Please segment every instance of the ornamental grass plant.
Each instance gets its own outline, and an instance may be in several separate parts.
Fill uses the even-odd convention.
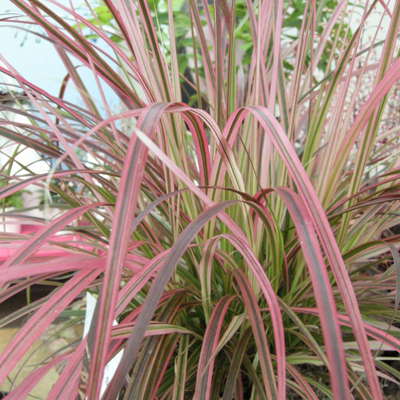
[[[133,0],[104,0],[100,3],[46,0],[8,0],[19,8],[20,15],[3,16],[2,24],[12,24],[52,44],[67,71],[56,95],[28,80],[0,53],[0,74],[9,78],[2,90],[13,94],[14,104],[1,102],[0,136],[16,149],[6,165],[1,166],[0,200],[34,186],[44,190],[47,207],[55,203],[61,212],[50,220],[30,216],[23,208],[16,217],[37,228],[33,233],[1,234],[1,247],[9,252],[0,265],[0,303],[39,284],[49,285],[50,293],[0,320],[0,328],[23,316],[27,321],[0,355],[0,382],[4,382],[33,344],[59,316],[73,315],[77,324],[85,317],[71,311],[88,292],[97,300],[88,335],[62,348],[36,368],[4,398],[24,399],[51,368],[57,367],[58,376],[46,399],[202,400],[383,399],[388,386],[398,387],[400,374],[394,365],[400,351],[399,304],[400,189],[398,80],[400,76],[398,52],[400,1],[364,1],[362,5],[346,1],[218,0],[213,1]],[[40,176],[16,157],[32,148],[48,166],[48,171]],[[119,352],[121,359],[106,388],[102,390],[104,368]],[[67,100],[65,90],[76,90],[77,102]],[[90,72],[94,84],[88,85],[81,75]],[[375,26],[365,34],[367,24]]]

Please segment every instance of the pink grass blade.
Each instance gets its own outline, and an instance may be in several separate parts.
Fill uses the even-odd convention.
[[[129,302],[144,286],[162,266],[168,253],[171,251],[169,249],[161,253],[156,256],[143,266],[137,274],[120,290],[118,295],[117,310],[118,315],[126,307]]]
[[[296,325],[307,340],[307,344],[328,368],[328,361],[323,351],[312,334],[299,317],[289,306],[280,299],[279,303],[282,308],[288,315]]]
[[[140,130],[136,130],[135,132],[140,141],[160,159],[181,181],[207,206],[213,206],[215,203],[195,184],[192,181],[180,168],[178,168],[164,152]],[[221,221],[238,236],[245,237],[243,232],[227,214],[223,213],[220,215]],[[201,110],[189,110],[192,112],[202,118],[206,122],[208,122],[209,116]]]
[[[273,2],[273,16],[274,28],[275,28],[273,33],[274,37],[274,41],[273,56],[272,55],[273,61],[270,94],[268,104],[269,110],[273,111],[275,107],[275,100],[279,78],[278,79],[279,70],[279,66],[281,58],[280,55],[280,49],[281,45],[280,40],[281,36],[282,22],[283,18],[282,17],[283,1]]]
[[[139,400],[143,398],[155,398],[156,394],[164,376],[165,369],[171,358],[178,341],[181,336],[180,334],[174,334],[161,337],[153,337],[149,340],[144,341],[140,353],[136,361],[134,371],[140,370],[144,372],[140,374],[134,374],[139,378],[134,380],[130,380],[127,388],[125,392],[125,396],[134,400]],[[160,311],[156,318],[167,323],[173,321],[177,316],[178,311],[182,305],[186,294],[181,290],[166,291],[166,295],[159,301]]]
[[[3,289],[0,293],[0,302],[2,303],[13,296],[26,289],[30,286],[34,284],[38,284],[41,281],[45,280],[50,279],[57,275],[58,274],[47,274],[42,276],[41,276],[22,281],[14,284],[6,289]]]
[[[249,327],[242,335],[234,351],[226,383],[222,400],[231,400],[234,394],[235,384],[238,375],[241,368],[242,361],[246,350],[247,344],[251,336],[252,331]]]
[[[259,284],[271,309],[275,340],[277,350],[278,368],[278,394],[280,399],[284,399],[286,394],[285,385],[285,351],[282,318],[279,312],[279,308],[274,291],[262,267],[257,259],[254,255],[249,244],[245,238],[242,232],[231,219],[221,212],[220,219],[234,232],[235,236],[229,235],[224,235],[239,251],[247,261],[251,270]],[[171,161],[150,139],[140,131],[136,131],[138,138],[179,177],[205,204],[213,205],[212,201],[188,179],[186,175],[178,168]]]
[[[206,80],[208,87],[207,89],[211,92],[213,97],[210,103],[212,108],[215,109],[215,105],[216,101],[215,99],[216,95],[215,91],[216,83],[215,81],[216,79],[213,66],[211,60],[207,42],[204,31],[202,25],[199,11],[197,6],[194,0],[189,0],[189,4],[197,35],[203,60],[203,65],[205,69]],[[211,36],[212,40],[214,40],[215,36],[213,32]],[[209,29],[211,26],[209,23]]]
[[[267,340],[265,333],[265,329],[257,303],[256,299],[246,276],[241,270],[238,269],[233,271],[233,275],[238,283],[250,321],[252,328],[253,334],[256,344],[265,387],[266,394],[268,399],[278,399],[277,389],[275,380],[274,371],[272,364],[271,357]]]
[[[94,208],[106,205],[106,203],[95,203],[90,205],[78,207],[68,211],[63,215],[52,221],[48,225],[43,227],[36,233],[23,245],[0,266],[0,271],[10,267],[16,264],[21,263],[36,252],[43,244],[43,242],[47,240],[60,230],[79,217]]]
[[[230,295],[226,295],[216,304],[212,313],[205,332],[202,349],[199,357],[197,376],[195,389],[194,400],[210,400],[212,375],[215,360],[209,361],[209,359],[217,346],[225,315],[230,304],[234,299],[235,297]]]
[[[305,207],[295,193],[286,188],[276,188],[276,192],[280,195],[288,209],[297,231],[304,256],[310,272],[314,292],[318,307],[320,311],[322,329],[326,348],[329,365],[333,395],[337,398],[348,399],[350,394],[347,379],[345,356],[339,324],[338,317],[327,271],[324,267],[324,260],[316,236],[312,227],[312,221]]]
[[[310,122],[310,126],[308,131],[312,133],[308,137],[306,142],[302,159],[303,165],[311,167],[310,162],[317,148],[321,135],[323,125],[326,119],[327,114],[332,103],[333,96],[337,90],[339,82],[342,79],[345,69],[350,62],[352,66],[355,62],[355,50],[359,44],[361,32],[360,26],[354,33],[351,39],[347,44],[345,50],[341,53],[331,80],[328,85],[327,92],[317,112]],[[373,9],[373,7],[366,7],[362,16],[361,24],[364,24],[366,19]]]
[[[179,339],[179,336],[174,339],[171,339],[169,347],[169,352],[163,357],[162,364],[156,359],[158,365],[157,366],[160,372],[159,376],[157,380],[154,385],[153,394],[152,392],[151,398],[156,398],[156,395],[158,390],[162,384],[164,379],[164,375],[166,370],[174,355],[175,349],[176,346]]]
[[[180,339],[179,344],[179,348],[178,355],[176,358],[175,365],[176,371],[173,388],[173,399],[180,400],[184,400],[186,384],[187,369],[188,363],[189,339],[189,335],[183,335]]]
[[[155,76],[158,81],[157,84],[161,83],[162,87],[161,97],[158,98],[159,101],[175,101],[179,100],[174,98],[169,74],[167,72],[166,64],[160,50],[160,47],[157,39],[157,35],[155,30],[148,5],[146,1],[139,0],[138,3],[139,16],[142,26],[145,30],[145,35],[150,45],[156,71]]]
[[[389,333],[382,330],[372,325],[367,322],[363,322],[363,326],[367,335],[376,340],[390,347],[394,351],[400,352],[400,340],[394,336]],[[319,316],[319,311],[313,308],[292,307],[292,311],[299,313],[304,313],[312,315]],[[350,318],[346,315],[339,314],[338,317],[340,324],[344,326],[351,327],[352,325]]]
[[[254,276],[262,291],[268,304],[274,333],[274,338],[276,351],[277,369],[278,399],[283,400],[286,398],[285,363],[285,342],[284,338],[282,317],[279,311],[279,304],[275,293],[271,284],[268,279],[264,270],[257,258],[254,254],[249,243],[239,236],[230,234],[223,234],[218,237],[224,238],[230,242],[243,257],[247,264],[251,272]],[[251,202],[249,206],[254,206]]]
[[[200,337],[194,333],[189,329],[176,325],[164,323],[150,323],[143,337],[161,336],[176,333],[193,335],[200,339]],[[119,324],[113,328],[112,334],[112,338],[119,338],[117,339],[125,338],[129,338],[133,327],[135,326],[135,322],[133,323],[123,323]]]
[[[81,372],[83,356],[84,356],[85,348],[87,344],[86,337],[82,339],[80,344],[76,347],[74,352],[69,359],[66,366],[65,366],[58,379],[51,389],[48,395],[46,400],[68,398],[72,391],[72,396],[77,396],[77,389],[74,393],[74,388],[76,388],[76,383],[78,379]]]
[[[109,82],[110,86],[115,88],[123,101],[132,104],[132,99],[139,107],[142,103],[137,99],[135,94],[125,84],[120,77],[116,75],[112,69],[96,54],[86,40],[79,35],[75,30],[53,11],[48,8],[44,3],[34,0],[35,7],[31,6],[22,0],[11,0],[14,4],[22,10],[41,26],[45,29],[50,38],[52,38],[59,43],[70,49],[74,55],[87,65],[88,63],[85,52],[88,51],[96,62],[96,68],[101,74],[105,81]],[[60,29],[55,29],[53,25],[38,11],[38,8],[45,12],[50,17],[64,28],[66,32],[74,38],[76,42],[73,40]]]
[[[201,286],[202,303],[204,312],[205,321],[208,322],[210,318],[212,310],[211,297],[211,277],[212,265],[216,249],[218,244],[218,238],[214,238],[206,241],[206,243],[204,244],[202,257],[199,266],[199,275]]]
[[[343,145],[340,152],[337,157],[336,162],[330,176],[330,181],[337,180],[338,173],[342,170],[347,159],[350,151],[362,130],[367,124],[369,119],[381,101],[392,87],[400,75],[400,59],[399,57],[388,70],[383,78],[372,92],[368,99],[362,107],[354,122],[346,134],[343,141]]]
[[[79,272],[59,289],[29,320],[17,333],[0,356],[0,383],[3,382],[11,371],[33,343],[54,319],[96,278],[101,271],[97,270],[94,271],[83,271]]]
[[[376,136],[378,132],[378,127],[383,116],[383,109],[387,99],[387,93],[381,100],[379,105],[377,104],[375,109],[370,117],[363,133],[361,134],[359,146],[355,162],[355,165],[348,191],[349,196],[358,191],[365,169],[369,157],[376,140]],[[393,57],[394,47],[396,42],[398,29],[400,22],[400,3],[396,2],[393,12],[393,17],[390,22],[389,31],[387,35],[380,59],[375,82],[378,83],[382,80],[388,70]],[[351,214],[345,214],[342,221],[338,237],[339,245],[345,241]],[[355,201],[351,200],[350,205]]]
[[[17,387],[4,397],[5,400],[18,400],[28,398],[29,394],[32,390],[47,373],[55,366],[59,363],[64,362],[69,359],[69,354],[61,354],[38,369],[32,373],[20,383]]]
[[[376,373],[371,353],[369,349],[356,298],[345,266],[333,233],[320,202],[308,177],[290,142],[279,124],[270,112],[270,111],[262,107],[248,107],[244,110],[239,110],[231,116],[230,123],[235,122],[235,125],[240,124],[247,112],[251,112],[257,119],[269,135],[274,146],[282,158],[295,184],[312,220],[327,257],[329,261],[341,294],[343,298],[346,309],[351,319],[354,334],[360,347],[360,351],[367,374],[367,378],[372,392],[377,400],[382,398]],[[236,113],[241,114],[239,119]]]
[[[135,211],[148,150],[134,136],[130,142],[123,171],[121,177],[120,188],[117,200],[112,230],[104,280],[99,299],[96,305],[96,318],[93,318],[89,337],[89,350],[91,354],[88,393],[89,399],[99,397],[100,384],[106,362],[106,351],[110,338],[111,329],[115,311],[118,290],[121,274],[131,230],[130,227]],[[158,119],[168,105],[160,103],[151,106],[141,116],[136,124],[148,134],[152,135],[158,123]]]
[[[302,374],[294,367],[288,363],[287,362],[287,367],[288,371],[293,377],[294,379],[302,390],[302,395],[303,393],[305,394],[307,399],[315,400],[319,400],[315,392]]]
[[[126,344],[125,351],[118,368],[104,395],[105,398],[113,398],[117,396],[121,386],[123,384],[126,374],[129,370],[151,318],[166,284],[173,270],[186,250],[186,248],[206,223],[227,207],[237,202],[235,201],[228,201],[214,206],[205,211],[189,225],[177,240],[165,260],[163,266],[160,270],[152,285],[144,303],[143,308],[132,331],[131,335]]]
[[[34,263],[20,264],[11,268],[8,268],[0,273],[0,284],[37,275],[42,275],[50,273],[56,273],[60,274],[71,271],[103,269],[105,266],[105,258],[101,258],[90,256],[77,256],[72,255],[65,257],[57,257],[57,258],[44,263]]]
[[[49,174],[39,174],[31,177],[25,178],[20,181],[0,188],[0,199],[4,198],[25,188],[30,185],[47,179]],[[105,171],[90,171],[86,170],[76,170],[58,171],[53,174],[51,178],[57,179],[62,177],[71,175],[76,174],[87,173],[95,175],[100,174],[105,174]],[[109,174],[111,175],[118,176],[114,172]]]
[[[400,301],[400,257],[398,249],[392,244],[391,243],[387,243],[388,246],[392,254],[393,259],[395,267],[396,275],[396,294],[395,298],[394,309],[391,321],[389,325],[389,326],[392,325],[395,319],[397,311],[399,307]]]
[[[232,318],[231,322],[230,322],[218,343],[213,353],[209,358],[207,365],[207,366],[214,360],[216,356],[232,338],[235,334],[242,326],[242,324],[246,317],[246,314],[242,314],[236,315],[236,316]]]

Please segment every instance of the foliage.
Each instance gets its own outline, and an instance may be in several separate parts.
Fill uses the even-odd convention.
[[[2,204],[5,208],[13,208],[18,209],[23,208],[23,202],[21,197],[21,193],[14,193],[9,196],[3,199]]]
[[[188,70],[191,74],[195,73],[193,62],[193,52],[188,50],[193,44],[190,36],[191,26],[189,13],[190,7],[188,2],[180,0],[172,2],[172,6],[174,21],[174,31],[178,61],[178,69],[182,75]],[[235,28],[233,37],[236,42],[236,51],[243,54],[241,58],[241,65],[246,71],[249,66],[252,57],[253,43],[250,20],[246,0],[237,0],[233,3],[231,12],[235,17]],[[169,17],[168,12],[168,7],[165,1],[157,0],[147,0],[147,4],[158,39],[162,44],[166,59],[170,63]],[[305,11],[306,2],[302,0],[294,0],[289,3],[284,2],[285,16],[282,22],[281,43],[289,43],[297,38],[301,28],[303,15]],[[113,15],[102,2],[96,7],[92,7],[95,15],[87,20],[93,25],[108,30],[113,33],[108,37],[115,42],[123,45],[122,36],[114,34],[118,31],[118,25]],[[331,43],[338,37],[342,38],[346,35],[350,40],[351,34],[347,20],[343,18],[339,23],[335,23],[330,33],[317,66],[321,71],[325,71],[328,65],[329,54],[332,52]],[[318,35],[322,35],[324,29],[337,5],[337,0],[321,1],[316,1],[317,19],[315,28]],[[85,37],[92,40],[96,40],[100,37],[90,29],[86,29]],[[286,74],[290,74],[293,70],[292,64],[283,60],[284,69]],[[214,7],[212,1],[208,1],[210,16],[214,17]],[[194,42],[197,52],[201,51],[198,42]],[[204,70],[199,66],[199,72],[204,78]],[[200,16],[204,16],[204,11],[200,7],[199,12]],[[87,28],[84,23],[79,25],[83,29]],[[306,65],[311,61],[307,55]],[[257,2],[255,2],[255,13],[257,13]]]
[[[69,72],[57,97],[24,78],[1,56],[0,72],[11,77],[30,99],[30,106],[6,110],[28,116],[26,124],[1,120],[0,135],[54,160],[50,173],[37,176],[29,170],[16,182],[0,188],[0,199],[33,185],[46,184],[69,208],[32,235],[2,239],[16,250],[0,265],[1,302],[38,283],[47,283],[60,274],[73,273],[45,299],[33,303],[0,321],[1,327],[23,314],[31,316],[0,356],[0,382],[4,382],[17,363],[42,333],[86,291],[98,297],[89,333],[81,342],[69,344],[10,391],[8,399],[24,399],[51,367],[58,366],[61,375],[49,392],[48,399],[100,398],[104,366],[123,348],[123,357],[102,399],[325,399],[383,399],[382,386],[400,380],[400,376],[382,350],[400,350],[399,314],[399,237],[394,231],[400,222],[398,142],[397,125],[388,127],[385,120],[394,111],[391,91],[400,75],[400,59],[395,55],[400,19],[400,0],[393,6],[385,40],[361,44],[361,30],[381,3],[375,2],[363,10],[358,29],[349,30],[354,5],[343,2],[215,1],[213,6],[189,0],[187,13],[174,9],[172,0],[158,2],[105,0],[101,9],[81,11],[57,1],[11,0],[34,23],[42,28]],[[191,78],[183,76],[176,41],[185,36],[192,55]],[[101,105],[81,77],[76,60],[93,74]],[[196,108],[182,103],[183,82],[194,90]],[[106,85],[120,99],[121,109],[113,112],[104,93]],[[243,54],[236,32],[242,25],[252,42]],[[75,229],[80,238],[74,242],[61,230],[84,218],[85,222]],[[64,100],[65,85],[75,88],[80,97],[80,105]],[[290,23],[299,26],[294,37],[283,32]],[[44,247],[59,251],[46,257],[37,256]]]

